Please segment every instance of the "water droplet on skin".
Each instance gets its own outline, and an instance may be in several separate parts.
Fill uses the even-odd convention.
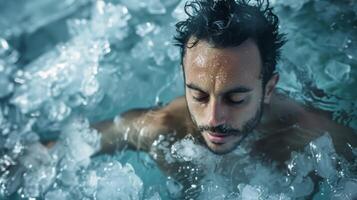
[[[197,66],[201,68],[202,66],[202,68],[205,67],[204,62],[205,64],[205,59],[202,55],[198,55],[195,59],[194,62],[196,65]]]

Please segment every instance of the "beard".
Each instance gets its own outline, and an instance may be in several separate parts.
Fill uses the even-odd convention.
[[[262,117],[263,111],[263,102],[262,102],[255,113],[253,117],[248,120],[243,124],[242,128],[238,129],[231,126],[227,124],[223,124],[215,127],[204,125],[198,125],[196,120],[195,120],[193,115],[190,113],[191,118],[193,122],[198,129],[200,133],[198,138],[197,138],[199,142],[203,144],[212,152],[216,154],[224,154],[228,153],[232,151],[245,139],[247,135],[253,131],[258,125],[259,124]],[[240,137],[239,140],[235,141],[231,146],[223,150],[218,150],[210,146],[204,138],[203,135],[205,131],[217,133],[228,136],[230,135],[238,137]]]

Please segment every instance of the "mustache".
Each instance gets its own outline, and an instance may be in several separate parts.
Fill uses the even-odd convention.
[[[201,132],[206,131],[218,133],[230,135],[237,135],[242,133],[241,130],[237,129],[234,128],[228,125],[224,124],[216,126],[215,127],[202,125],[203,126],[198,126],[199,131]]]

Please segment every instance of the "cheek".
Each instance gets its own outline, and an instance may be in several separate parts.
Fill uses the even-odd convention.
[[[260,103],[261,96],[256,96],[251,98],[249,102],[249,103],[240,107],[231,109],[231,123],[236,125],[240,127],[243,124],[254,117],[261,104]]]
[[[186,99],[189,112],[195,119],[196,120],[200,119],[204,110],[203,110],[202,106],[195,102],[194,101],[189,95],[190,94],[186,94]]]

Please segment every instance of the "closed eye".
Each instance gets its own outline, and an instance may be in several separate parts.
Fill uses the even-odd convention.
[[[229,94],[231,95],[227,95],[225,99],[226,99],[226,102],[230,104],[237,105],[242,104],[245,100],[245,98],[242,98],[242,95],[236,94]]]
[[[229,97],[227,100],[228,103],[236,105],[242,104],[245,100],[246,99],[238,100],[238,101],[230,99]]]
[[[207,102],[209,97],[210,96],[206,95],[202,94],[203,95],[192,95],[192,97],[195,101],[200,102]]]

